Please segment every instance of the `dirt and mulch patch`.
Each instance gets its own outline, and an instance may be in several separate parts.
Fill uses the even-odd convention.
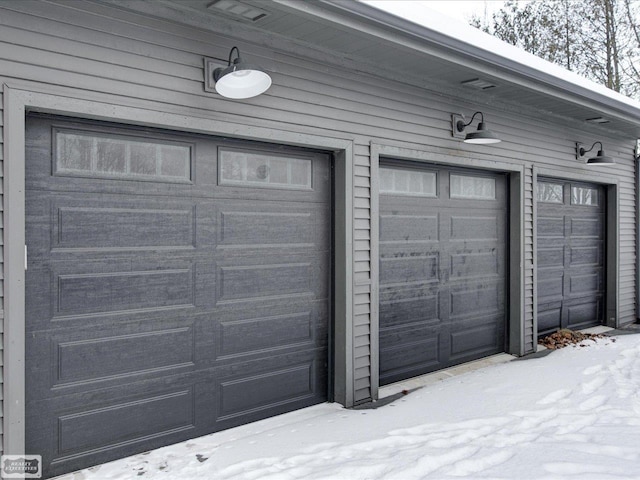
[[[551,350],[562,348],[572,345],[576,346],[585,347],[589,345],[582,342],[588,340],[596,341],[599,339],[607,339],[612,342],[616,342],[615,338],[602,334],[585,333],[568,329],[562,329],[539,340],[537,343]]]

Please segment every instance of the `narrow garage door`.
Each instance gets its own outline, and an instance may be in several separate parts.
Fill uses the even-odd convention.
[[[506,250],[506,184],[504,176],[481,172],[440,168],[426,169],[391,163],[380,168],[380,383],[385,384],[504,351],[506,313],[505,294]]]
[[[28,260],[26,284],[26,452],[43,455],[45,476],[55,475],[325,401],[327,397],[327,355],[330,261],[330,159],[324,154],[288,148],[221,140],[209,137],[34,116],[27,121],[26,195]]]
[[[604,279],[605,233],[605,202],[604,189],[597,185],[541,178],[537,186],[537,279],[538,335],[542,336],[563,328],[577,329],[600,324],[604,321]]]

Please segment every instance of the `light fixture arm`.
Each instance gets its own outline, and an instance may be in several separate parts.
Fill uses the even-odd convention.
[[[239,50],[237,46],[233,46],[229,54],[228,62],[228,66],[231,66],[232,62],[232,60],[234,49],[236,53],[236,59],[238,59],[240,58],[240,54]]]
[[[480,123],[484,123],[483,113],[479,111],[473,114],[469,122],[465,123],[461,120],[457,121],[456,126],[458,132],[463,132],[465,128],[471,124],[476,116],[476,115],[480,114]]]
[[[586,151],[584,147],[580,147],[579,150],[579,156],[581,157],[585,155],[587,153],[593,150],[596,144],[599,144],[600,146],[600,150],[602,150],[604,149],[602,143],[599,141],[595,141],[592,146],[587,150]]]

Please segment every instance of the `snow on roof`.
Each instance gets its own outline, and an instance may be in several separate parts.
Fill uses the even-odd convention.
[[[536,71],[566,83],[574,85],[593,93],[629,107],[640,113],[640,102],[632,99],[583,77],[556,64],[549,62],[501,40],[476,28],[458,21],[429,8],[424,2],[418,2],[414,0],[358,0],[361,2],[425,28],[464,43],[470,46],[501,57],[526,69]]]

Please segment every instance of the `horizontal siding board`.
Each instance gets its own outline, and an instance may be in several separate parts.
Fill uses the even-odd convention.
[[[364,304],[358,304],[354,306],[354,314],[356,317],[363,316],[365,317],[365,321],[367,324],[369,323],[367,319],[370,312],[370,307],[368,303],[366,304],[362,303]]]
[[[354,332],[356,336],[361,337],[364,339],[366,339],[370,333],[370,329],[369,322],[367,322],[360,325],[356,325],[354,329]]]
[[[365,388],[356,390],[354,395],[355,403],[358,404],[368,401],[371,397],[370,389],[369,387],[365,387]]]
[[[370,220],[371,216],[370,208],[354,208],[354,218],[359,219],[363,219]]]
[[[361,209],[370,212],[371,203],[370,202],[370,198],[356,197],[354,200],[354,207],[357,211]]]
[[[354,349],[354,358],[358,358],[371,356],[370,355],[370,349],[369,345],[362,345],[360,346],[356,346]]]
[[[355,364],[354,365],[356,369],[368,368],[370,365],[370,360],[369,356],[364,357],[356,358]]]
[[[370,249],[370,240],[368,239],[356,239],[354,243],[354,247],[356,251],[361,250],[365,251],[369,251]]]
[[[359,328],[365,326],[368,330],[370,327],[370,322],[369,311],[364,311],[363,313],[355,314],[353,319],[354,325],[354,332],[358,332],[362,333],[363,337],[356,344],[361,347],[370,347],[369,340],[370,342],[369,332],[364,333],[364,330],[358,330]]]
[[[366,263],[368,264],[370,260],[370,252],[365,250],[363,251],[355,251],[354,256],[354,260],[359,263]]]
[[[364,369],[357,369],[356,374],[358,378],[355,382],[355,390],[361,390],[366,389],[370,387],[370,379],[369,381],[370,372],[368,368]]]

